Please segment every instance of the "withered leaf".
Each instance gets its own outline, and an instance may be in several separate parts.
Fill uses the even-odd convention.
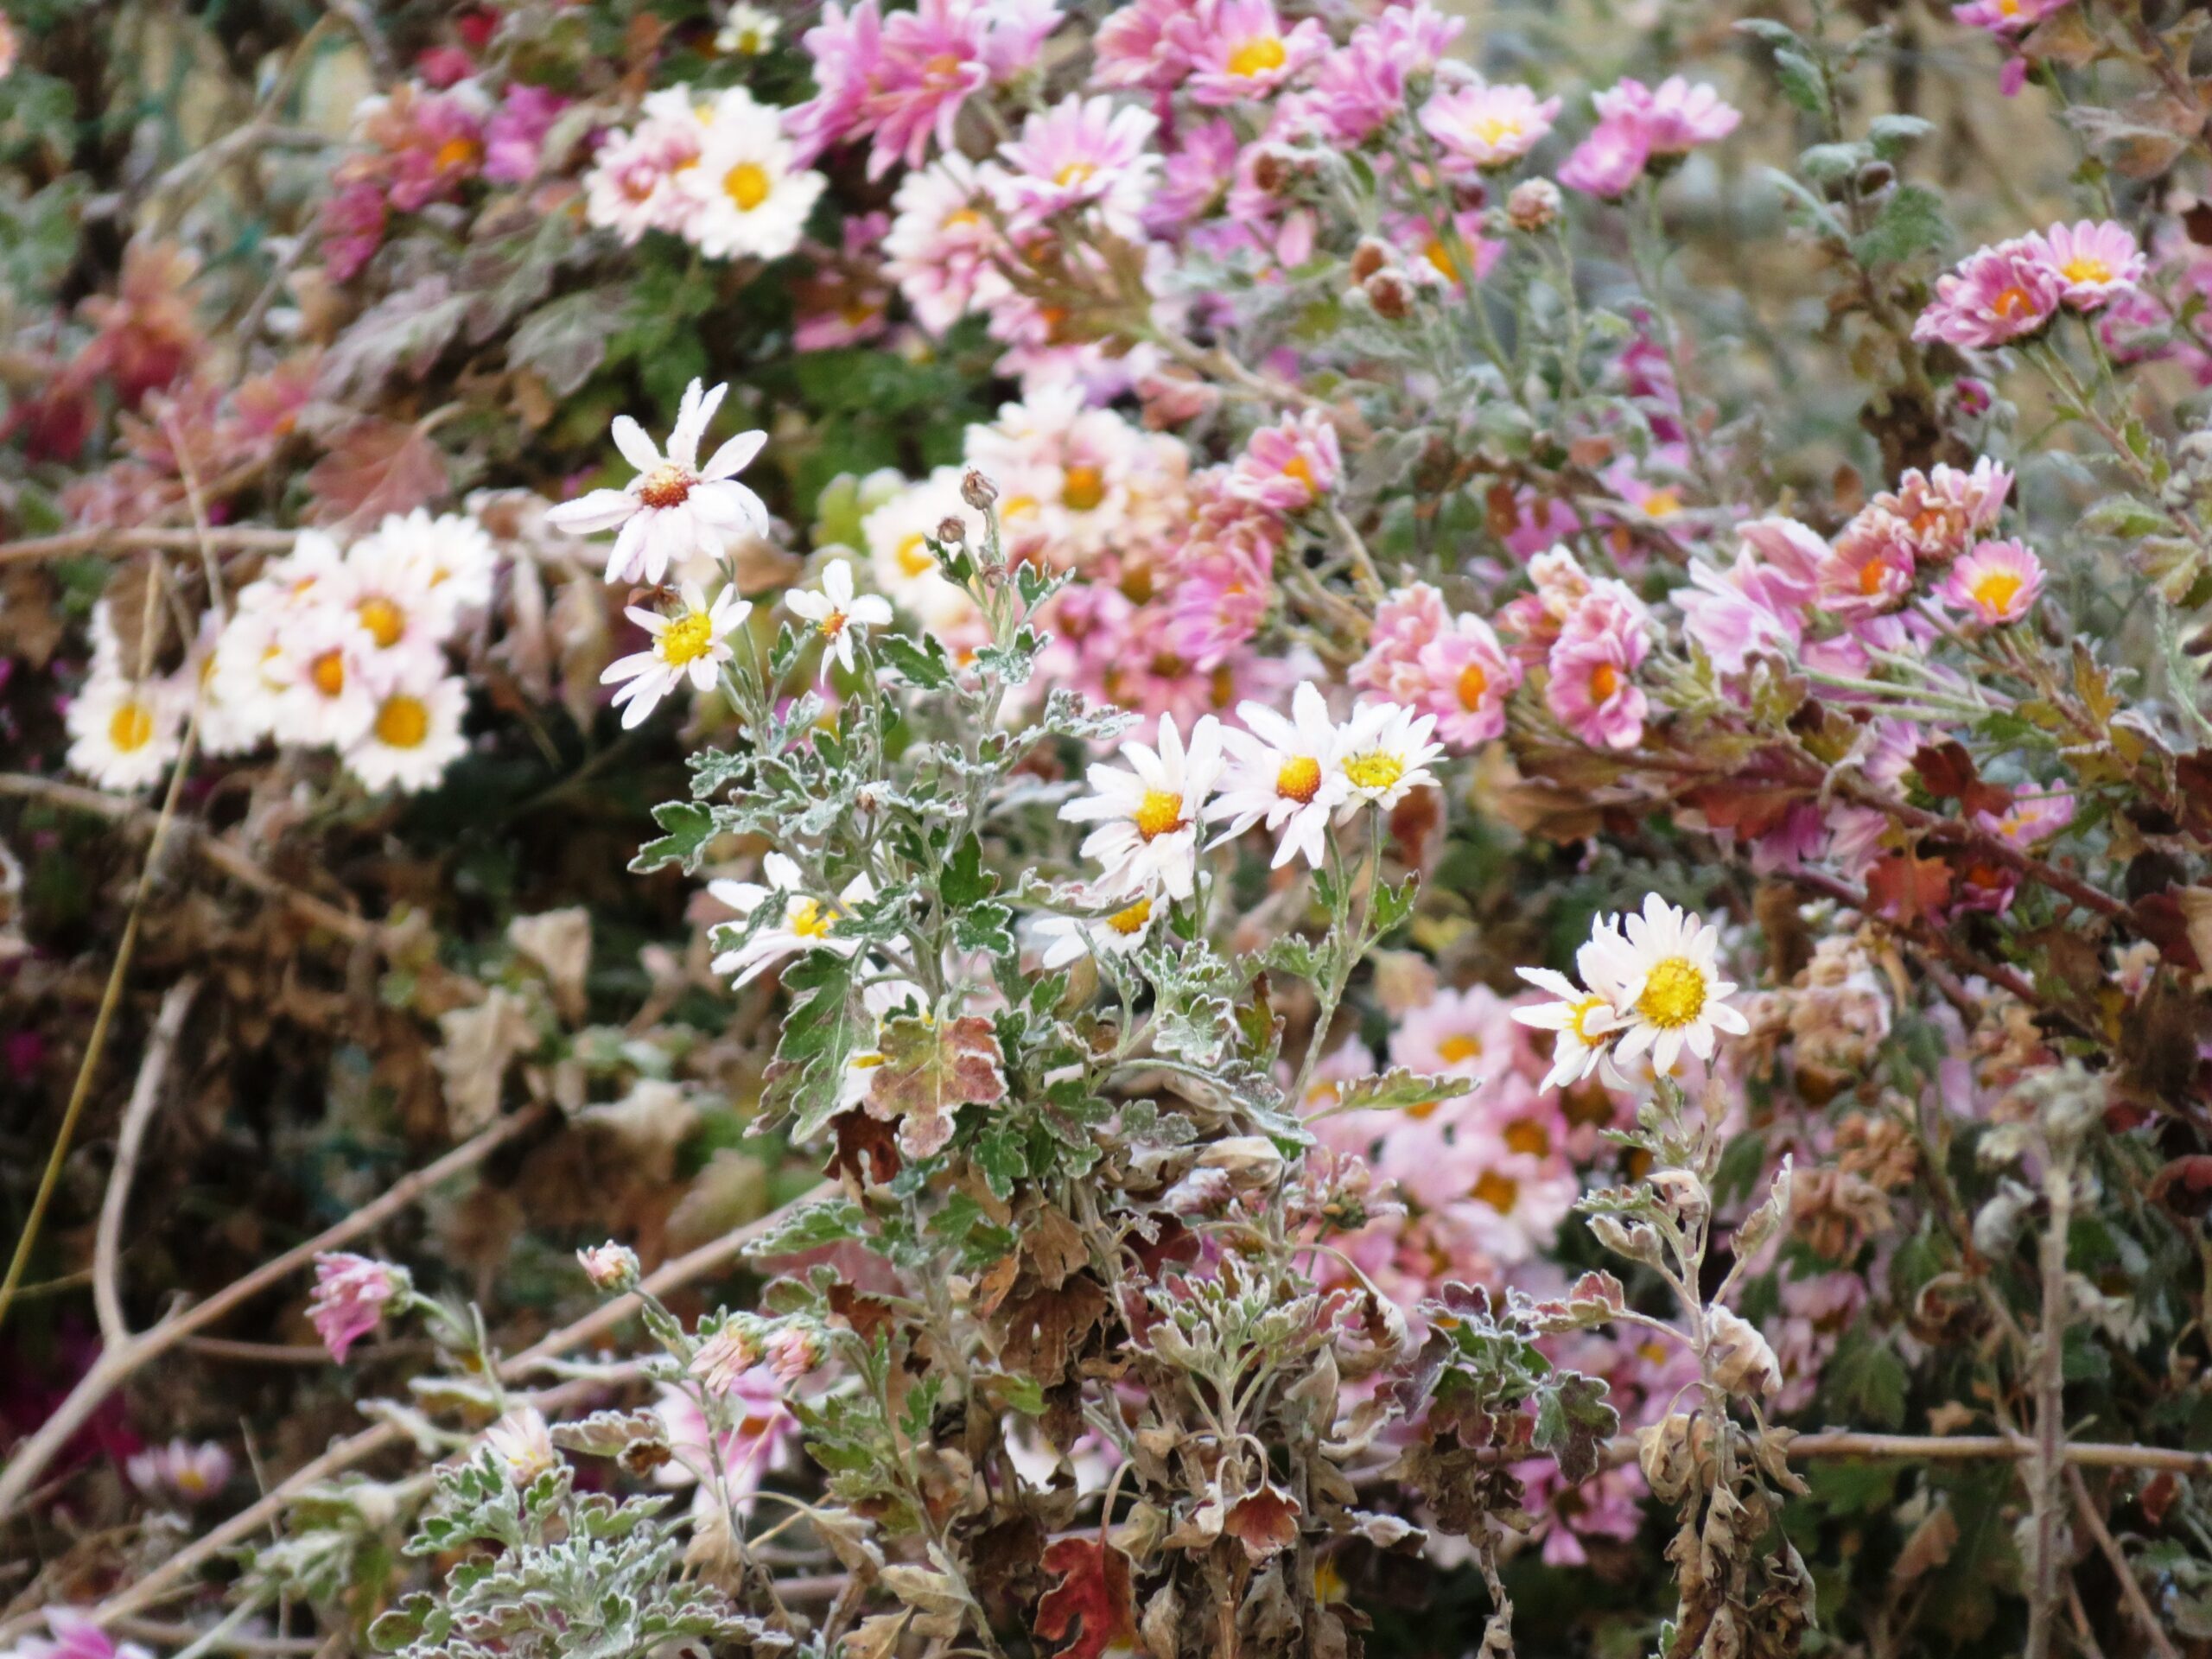
[[[1011,1369],[1029,1373],[1047,1388],[1064,1381],[1074,1352],[1109,1312],[1109,1301],[1105,1289],[1087,1274],[1071,1279],[1058,1289],[1039,1289],[1010,1298],[1000,1310],[1001,1360]]]
[[[885,1026],[879,1046],[885,1059],[872,1078],[866,1107],[876,1117],[899,1122],[899,1146],[909,1157],[922,1158],[939,1151],[951,1137],[953,1112],[963,1104],[991,1104],[1005,1097],[1007,1088],[1001,1054],[990,1021],[978,1016],[965,1016],[941,1023],[910,1017],[894,1018]]]
[[[430,437],[414,423],[372,416],[350,424],[336,438],[327,454],[305,476],[312,499],[307,515],[315,524],[351,531],[366,530],[389,514],[404,514],[443,495],[449,486],[445,457]]]
[[[1938,745],[1923,745],[1915,753],[1911,763],[1923,786],[1935,797],[1958,799],[1968,815],[1984,811],[2001,814],[2011,804],[2011,791],[1982,781],[1973,760],[1961,743],[1953,739]]]
[[[1264,1482],[1259,1488],[1228,1505],[1222,1530],[1241,1541],[1252,1562],[1258,1563],[1296,1544],[1301,1507],[1296,1498],[1271,1482]]]
[[[1057,1540],[1042,1553],[1042,1567],[1059,1580],[1039,1602],[1033,1630],[1039,1638],[1052,1644],[1056,1659],[1098,1659],[1110,1648],[1133,1645],[1136,1639],[1129,1560],[1122,1553],[1094,1536],[1076,1536]]]
[[[1866,883],[1870,899],[1878,912],[1910,923],[1934,918],[1949,900],[1953,881],[1953,870],[1944,860],[1923,858],[1912,851],[1887,855],[1875,865]]]

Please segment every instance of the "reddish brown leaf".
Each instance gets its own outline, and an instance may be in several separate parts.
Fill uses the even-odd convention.
[[[2212,1155],[2194,1154],[2174,1160],[2159,1171],[2150,1184],[2149,1195],[2155,1201],[2184,1217],[2200,1217],[2212,1210]]]
[[[1294,1545],[1298,1535],[1298,1518],[1301,1511],[1298,1500],[1269,1482],[1230,1504],[1224,1522],[1223,1531],[1237,1538],[1255,1565]]]
[[[942,1148],[953,1133],[952,1112],[963,1104],[989,1104],[1004,1098],[1007,1090],[1001,1052],[989,1020],[968,1015],[940,1024],[917,1018],[899,1018],[888,1021],[880,1042],[885,1063],[875,1071],[866,1104],[869,1112],[882,1119],[899,1121],[899,1145],[909,1157],[926,1157]]]
[[[1974,761],[1961,744],[1954,740],[1937,746],[1923,746],[1913,756],[1913,768],[1929,793],[1941,798],[1958,799],[1967,816],[1984,811],[2000,815],[2012,803],[2011,791],[1980,780]]]
[[[443,495],[449,485],[444,456],[433,442],[416,424],[371,417],[355,423],[340,433],[324,458],[308,473],[305,481],[314,499],[307,514],[315,524],[355,531],[365,530],[392,512],[404,514]]]
[[[1870,900],[1878,912],[1907,922],[1934,918],[1949,900],[1953,875],[1950,867],[1941,859],[1924,859],[1913,852],[1887,855],[1873,868],[1867,881]]]
[[[1701,814],[1712,830],[1731,831],[1743,838],[1756,839],[1779,827],[1794,804],[1803,797],[1803,791],[1786,786],[1744,786],[1734,785],[1708,785],[1689,792],[1684,798]]]
[[[1111,1647],[1134,1645],[1136,1636],[1128,1557],[1094,1536],[1061,1538],[1046,1548],[1041,1558],[1044,1568],[1060,1580],[1039,1599],[1033,1630],[1039,1638],[1055,1644],[1056,1659],[1097,1659]]]
[[[836,1145],[823,1173],[834,1179],[849,1178],[861,1187],[886,1183],[897,1175],[903,1164],[891,1125],[860,1109],[839,1113],[830,1121]]]

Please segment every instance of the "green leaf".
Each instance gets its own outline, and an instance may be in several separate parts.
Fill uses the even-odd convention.
[[[1012,927],[1013,912],[1007,906],[993,901],[974,905],[955,916],[952,930],[954,944],[958,950],[996,957],[1014,956],[1017,947]]]
[[[2086,533],[2120,539],[2133,539],[2158,534],[2171,528],[2170,517],[2151,505],[2130,496],[2115,495],[2094,504],[2079,518],[2079,526]]]
[[[1894,162],[1912,145],[1934,130],[1934,124],[1925,118],[1908,114],[1887,114],[1875,118],[1869,124],[1868,138],[1876,156],[1884,161]]]
[[[1804,113],[1818,116],[1826,103],[1823,79],[1819,66],[1803,52],[1792,46],[1779,47],[1774,57],[1781,92],[1792,105]]]
[[[872,642],[878,653],[907,681],[925,690],[943,690],[953,684],[953,668],[941,643],[932,636],[925,636],[918,645],[897,633],[880,634]]]
[[[634,874],[648,874],[679,861],[686,874],[695,873],[715,833],[715,814],[707,805],[695,803],[665,803],[653,808],[654,819],[667,834],[642,846],[628,868]]]
[[[1903,1363],[1878,1336],[1862,1323],[1845,1334],[1822,1373],[1822,1395],[1831,1415],[1825,1421],[1842,1421],[1885,1430],[1898,1428],[1904,1419],[1909,1376]]]
[[[944,906],[949,911],[958,912],[987,898],[997,889],[996,876],[982,868],[980,840],[971,833],[963,837],[955,848],[939,878],[938,889]]]
[[[745,1255],[755,1258],[767,1258],[791,1255],[861,1238],[866,1234],[868,1217],[858,1204],[841,1196],[800,1208],[789,1214],[779,1224],[746,1245]]]
[[[852,979],[859,953],[849,958],[836,951],[816,950],[784,970],[782,984],[792,1001],[762,1100],[764,1112],[792,1115],[791,1138],[804,1142],[816,1137],[841,1108],[845,1068],[861,1042],[862,1030],[852,993]]]
[[[1906,184],[1894,190],[1874,225],[1853,242],[1853,255],[1861,264],[1869,266],[1901,262],[1943,245],[1948,235],[1940,197],[1923,186]]]
[[[1402,1067],[1392,1067],[1384,1073],[1353,1079],[1340,1085],[1335,1103],[1328,1109],[1331,1115],[1355,1110],[1391,1110],[1429,1105],[1470,1092],[1476,1086],[1475,1080],[1462,1077],[1418,1074]]]

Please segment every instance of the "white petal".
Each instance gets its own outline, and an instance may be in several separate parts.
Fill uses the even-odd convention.
[[[702,470],[702,477],[710,481],[727,480],[742,470],[756,456],[766,443],[767,435],[761,429],[739,434],[719,447]]]
[[[664,458],[637,422],[626,414],[614,417],[610,433],[618,449],[636,470],[642,474],[652,472],[662,465]]]

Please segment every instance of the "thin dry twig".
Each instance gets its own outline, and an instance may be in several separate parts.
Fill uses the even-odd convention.
[[[2107,1560],[2120,1586],[2122,1599],[2138,1625],[2145,1632],[2158,1659],[2179,1659],[2178,1651],[2162,1625],[2098,1508],[2079,1469],[2069,1466],[2065,1471],[2077,1515]]]
[[[163,997],[118,1132],[114,1161],[98,1222],[94,1243],[92,1293],[104,1345],[118,1349],[130,1342],[132,1337],[123,1311],[118,1279],[123,1224],[146,1131],[162,1096],[169,1063],[185,1019],[202,984],[198,976],[188,976],[174,984]]]

